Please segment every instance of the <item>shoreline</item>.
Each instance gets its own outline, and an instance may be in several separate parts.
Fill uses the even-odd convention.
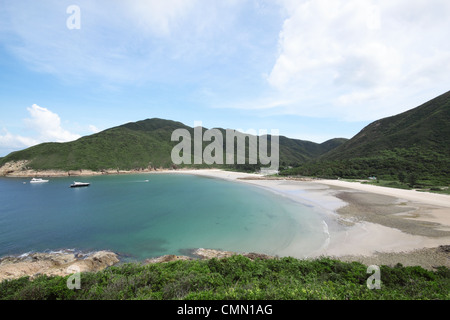
[[[148,170],[113,172],[109,173],[82,171],[83,176],[109,174],[156,174],[160,173],[181,174],[191,174],[249,184],[265,189],[302,204],[317,208],[319,214],[324,214],[329,238],[325,248],[311,254],[307,259],[325,256],[346,261],[377,261],[381,264],[395,264],[400,261],[403,265],[419,265],[426,268],[441,265],[450,267],[450,252],[439,250],[439,246],[450,246],[450,196],[445,195],[390,188],[336,180],[272,178],[254,174],[216,169],[181,169],[173,170],[165,169],[163,170]],[[289,256],[296,257],[296,243],[292,243],[277,256]],[[16,178],[25,176],[8,176]],[[67,171],[63,177],[68,177]],[[33,176],[46,176],[33,174]]]
[[[411,256],[411,263],[422,260],[421,266],[428,266],[442,264],[450,268],[450,254],[438,251],[439,246],[450,245],[450,196],[445,195],[367,185],[356,182],[348,182],[337,180],[303,179],[299,180],[287,179],[265,179],[262,175],[226,171],[215,169],[205,170],[186,170],[178,173],[192,174],[249,184],[263,188],[302,204],[310,205],[324,212],[329,233],[329,242],[326,247],[312,254],[311,258],[323,256],[346,260],[350,259],[368,261],[380,260],[387,264],[394,263],[395,256],[402,257],[403,264],[407,263],[404,257]],[[280,254],[295,256],[296,244],[294,243]]]
[[[14,163],[6,163],[4,166],[0,167],[0,177],[11,178],[15,178],[52,177],[56,178],[69,177],[84,177],[106,175],[113,175],[149,173],[163,173],[172,172],[178,170],[185,170],[183,169],[164,169],[160,168],[135,170],[125,170],[109,169],[100,171],[96,171],[84,169],[64,171],[62,170],[36,170],[26,169],[26,161]]]

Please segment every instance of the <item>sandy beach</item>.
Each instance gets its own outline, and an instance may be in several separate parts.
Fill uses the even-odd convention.
[[[364,263],[419,265],[430,269],[434,266],[444,265],[450,267],[450,254],[438,246],[450,245],[450,196],[437,194],[375,186],[337,180],[327,180],[305,179],[301,181],[290,179],[266,179],[260,175],[218,170],[184,170],[175,172],[185,174],[194,174],[250,184],[261,187],[298,202],[313,206],[324,215],[329,241],[321,250],[313,253],[310,257],[329,256],[345,260],[358,260]],[[296,246],[301,245],[294,242],[282,252],[279,256],[296,256]]]

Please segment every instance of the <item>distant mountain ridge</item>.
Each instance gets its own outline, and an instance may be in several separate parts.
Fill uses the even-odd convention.
[[[397,115],[375,121],[367,126],[351,139],[323,155],[322,158],[334,160],[341,159],[346,159],[364,156],[372,156],[383,150],[392,150],[396,148],[406,148],[419,147],[423,149],[443,153],[450,157],[450,91],[415,108]]]
[[[180,122],[156,118],[127,123],[92,135],[83,137],[75,141],[63,143],[44,143],[19,151],[11,153],[0,160],[0,167],[6,163],[13,161],[28,160],[27,167],[37,170],[61,170],[66,171],[83,169],[97,171],[113,169],[129,170],[155,168],[167,168],[172,167],[171,152],[177,141],[171,141],[172,132],[177,129],[186,129],[193,137],[194,129]],[[321,144],[279,136],[280,152],[280,163],[284,166],[297,164],[318,157],[343,143],[347,139],[332,139]],[[255,170],[255,165],[235,165],[230,168],[248,170]],[[225,138],[225,129],[218,129],[222,132]],[[210,143],[204,141],[204,146]],[[203,128],[203,132],[208,129]]]
[[[450,184],[450,91],[449,91],[417,107],[397,115],[381,119],[370,123],[351,139],[333,148],[307,163],[300,164],[294,169],[285,171],[284,174],[309,175],[332,178],[340,177],[349,178],[366,178],[373,175],[391,180],[409,181],[411,186],[419,180],[433,184]]]
[[[373,175],[390,179],[405,180],[407,176],[412,186],[418,179],[450,185],[450,91],[415,108],[397,115],[374,121],[349,140],[341,138],[331,139],[320,144],[308,141],[279,136],[280,173],[286,175],[300,175],[333,178],[341,177],[350,178],[366,178]],[[26,160],[26,167],[36,170],[59,170],[66,171],[83,169],[97,171],[114,169],[127,170],[172,167],[171,150],[180,142],[171,140],[172,132],[177,129],[186,129],[193,137],[195,129],[180,122],[156,118],[127,123],[68,143],[45,143],[12,153],[0,159],[0,168],[8,163]],[[248,158],[245,165],[225,165],[221,168],[256,171],[261,165],[248,165]],[[224,136],[223,147],[224,155],[226,150],[225,129],[217,128]],[[209,167],[206,165],[196,165],[192,167]],[[211,143],[203,141],[203,147]]]

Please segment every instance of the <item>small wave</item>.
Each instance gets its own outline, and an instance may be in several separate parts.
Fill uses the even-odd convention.
[[[25,259],[31,255],[31,254],[35,253],[34,251],[31,251],[24,253],[17,256],[17,258],[21,259]]]
[[[26,260],[31,257],[35,254],[39,253],[52,254],[50,255],[67,254],[74,254],[74,256],[78,259],[85,259],[92,255],[101,250],[92,250],[86,251],[88,250],[82,250],[71,248],[64,248],[56,250],[52,249],[48,249],[40,251],[36,251],[34,250],[19,254],[11,254],[0,257],[0,259],[6,258],[8,257],[17,258],[21,260]]]
[[[324,243],[321,248],[321,250],[325,249],[329,246],[330,242],[331,235],[330,234],[328,225],[323,219],[322,221],[323,227],[323,231],[324,233],[327,237],[324,242]]]
[[[43,251],[44,253],[55,254],[73,253],[77,250],[75,249],[73,249],[63,248],[65,249],[54,250],[48,249]]]
[[[323,232],[328,236],[330,236],[328,225],[324,220],[322,220],[323,228]]]

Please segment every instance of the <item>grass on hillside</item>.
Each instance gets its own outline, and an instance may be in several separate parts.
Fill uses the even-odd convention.
[[[96,300],[143,299],[166,300],[180,299],[187,300],[224,300],[228,299],[251,300],[300,300],[307,299],[334,300],[361,299],[365,300],[380,299],[398,300],[403,299],[437,299],[446,300],[450,299],[450,269],[441,266],[435,271],[429,271],[419,267],[406,267],[399,265],[394,267],[380,266],[381,289],[369,289],[367,285],[371,273],[367,273],[367,266],[357,262],[348,263],[326,258],[314,260],[302,260],[287,258],[263,260],[259,259],[253,261],[245,257],[237,255],[229,258],[221,259],[182,261],[144,265],[136,263],[129,263],[112,267],[96,273],[81,273],[80,289],[68,289],[67,284],[69,277],[50,277],[43,275],[31,280],[25,277],[0,283],[0,300],[74,300],[81,299]]]

